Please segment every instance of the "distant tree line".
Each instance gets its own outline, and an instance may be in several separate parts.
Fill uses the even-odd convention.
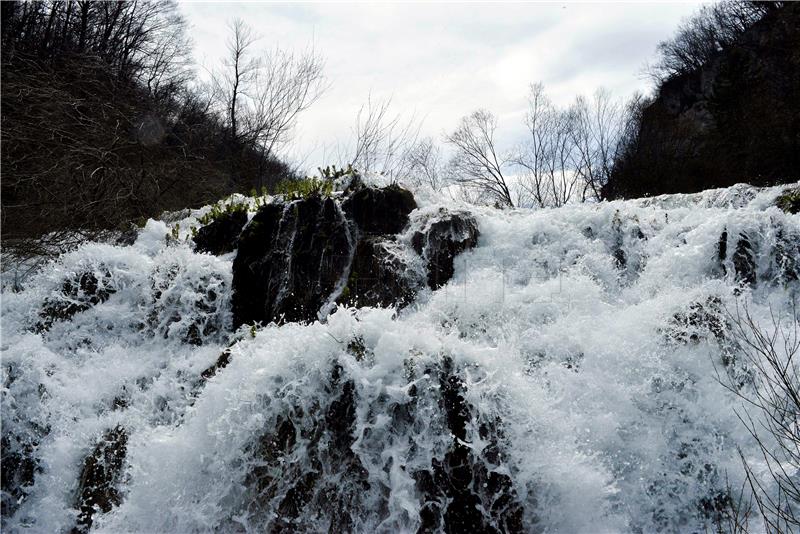
[[[464,117],[456,129],[444,136],[441,146],[433,138],[417,139],[418,129],[387,113],[387,105],[370,105],[360,113],[355,130],[358,141],[349,162],[357,162],[356,166],[444,190],[465,200],[507,207],[556,207],[570,202],[698,191],[745,181],[760,186],[800,179],[800,5],[782,2],[757,2],[750,0],[730,0],[704,6],[679,27],[674,37],[659,44],[657,61],[648,69],[656,85],[653,96],[635,95],[625,102],[600,87],[591,97],[579,96],[568,106],[556,106],[540,83],[531,84],[524,121],[526,135],[511,146],[498,145],[498,118],[483,108]]]
[[[2,162],[2,243],[6,252],[46,233],[57,243],[69,236],[79,239],[105,230],[124,229],[134,220],[158,215],[161,211],[208,203],[232,192],[274,187],[281,180],[294,177],[295,171],[276,157],[276,148],[286,141],[298,113],[302,112],[324,89],[321,60],[311,51],[300,56],[278,50],[260,55],[253,47],[256,37],[241,21],[232,23],[227,62],[215,69],[212,83],[199,83],[192,69],[186,23],[174,1],[127,0],[116,2],[94,2],[83,0],[52,0],[31,2],[2,2]]]

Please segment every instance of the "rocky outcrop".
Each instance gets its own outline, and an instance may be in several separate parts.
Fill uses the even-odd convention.
[[[281,406],[281,412],[270,416],[268,429],[247,447],[245,456],[251,468],[244,481],[245,497],[243,507],[253,525],[264,531],[317,531],[338,532],[364,532],[364,520],[386,514],[374,503],[384,500],[386,488],[374,471],[398,469],[388,459],[380,460],[382,451],[373,449],[375,439],[419,440],[419,457],[411,450],[409,462],[414,494],[420,501],[418,532],[441,532],[514,533],[523,532],[523,508],[506,465],[506,442],[499,418],[482,416],[467,400],[463,373],[449,356],[420,369],[404,400],[361,396],[354,380],[338,362],[326,373],[318,389],[303,396],[276,397],[270,407]],[[426,449],[432,445],[419,432],[430,425],[444,436],[431,457]],[[383,413],[379,429],[373,434],[362,413]],[[347,350],[354,355],[368,350],[355,338]],[[406,364],[410,373],[415,373],[413,361]],[[471,444],[478,440],[482,442],[480,449]]]
[[[353,450],[355,440],[357,399],[353,380],[347,377],[341,365],[335,363],[325,384],[325,400],[311,411],[295,406],[278,416],[273,427],[253,443],[247,454],[253,458],[253,467],[243,483],[251,496],[246,506],[251,521],[262,526],[263,531],[276,532],[286,531],[299,532],[320,530],[313,520],[324,516],[329,524],[327,532],[349,532],[358,531],[354,524],[358,519],[358,511],[364,511],[365,496],[370,488],[368,473]]]
[[[416,252],[425,259],[428,271],[427,282],[430,288],[437,289],[450,280],[454,272],[454,260],[457,255],[466,250],[476,246],[479,234],[477,223],[475,219],[471,214],[464,212],[450,212],[442,207],[436,215],[427,217],[421,229],[415,232],[412,237],[412,244]]]
[[[748,235],[741,233],[732,257],[737,282],[744,285],[755,286],[757,282],[757,276],[752,244]]]
[[[434,458],[429,470],[420,470],[413,474],[422,498],[421,523],[418,532],[443,532],[512,533],[523,532],[523,511],[509,476],[490,469],[503,464],[501,421],[475,421],[472,408],[464,397],[464,383],[454,368],[452,359],[445,357],[438,371],[430,369],[425,372],[435,377],[438,373],[442,407],[448,431],[452,437],[452,443],[442,459]],[[478,427],[480,438],[488,445],[478,454],[468,444],[467,425],[475,423]]]
[[[348,217],[355,222],[361,234],[385,235],[399,233],[408,223],[410,214],[417,206],[412,193],[396,185],[391,185],[384,188],[361,187],[346,198],[342,205]]]
[[[267,204],[258,211],[240,235],[238,252],[233,264],[233,310],[235,327],[246,323],[280,321],[311,321],[317,319],[317,313],[333,292],[349,264],[352,238],[349,224],[335,199],[315,196],[290,202]]]
[[[111,283],[111,276],[108,271],[96,272],[87,271],[68,279],[64,281],[59,295],[46,299],[39,314],[40,320],[33,328],[38,332],[43,332],[49,330],[55,322],[69,320],[76,314],[87,310],[93,306],[106,301],[116,290]]]
[[[417,204],[409,191],[393,185],[384,188],[360,187],[347,194],[341,200],[314,195],[296,200],[271,203],[260,208],[238,237],[238,252],[233,264],[233,305],[234,327],[257,322],[316,321],[322,309],[336,302],[357,306],[406,306],[425,283],[424,277],[409,264],[415,255],[397,235],[410,224],[409,216]],[[412,235],[412,246],[428,268],[427,284],[435,289],[447,282],[453,274],[453,262],[456,255],[477,243],[478,230],[476,220],[467,213],[442,210],[413,222],[419,229]]]
[[[212,221],[199,229],[193,239],[196,251],[219,255],[231,252],[236,249],[237,243],[237,239],[242,229],[247,222],[247,214],[246,210],[240,209],[223,213],[218,216]]]
[[[16,433],[5,428],[10,424],[7,420],[4,425],[3,433],[0,444],[2,468],[0,472],[2,495],[0,510],[3,520],[9,518],[26,498],[37,474],[40,470],[40,462],[36,452],[39,444],[39,435],[43,435],[46,429],[38,428],[34,425],[28,425],[31,429],[26,433]]]
[[[357,307],[371,306],[375,307],[404,306],[410,303],[419,287],[418,281],[412,276],[406,276],[409,267],[398,252],[401,245],[390,239],[378,237],[367,237],[360,240],[354,252],[347,283],[339,297],[338,302]]]
[[[79,481],[79,494],[76,508],[79,510],[78,525],[72,532],[87,532],[91,527],[94,515],[98,512],[108,513],[114,506],[118,506],[122,500],[119,488],[122,478],[128,438],[127,432],[119,426],[107,432],[84,462]]]

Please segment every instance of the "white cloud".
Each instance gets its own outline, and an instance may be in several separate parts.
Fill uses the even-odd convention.
[[[394,4],[307,4],[219,3],[185,3],[180,6],[192,26],[197,62],[210,68],[223,56],[228,22],[233,17],[242,17],[262,36],[261,45],[303,49],[311,43],[324,56],[331,89],[301,118],[292,152],[308,156],[307,163],[312,167],[331,159],[331,147],[349,137],[356,113],[371,93],[374,100],[392,97],[394,111],[426,117],[421,134],[436,136],[455,127],[460,117],[481,106],[497,114],[508,138],[518,129],[529,82],[543,81],[555,102],[565,104],[579,93],[588,94],[601,84],[623,97],[649,86],[640,74],[644,63],[652,58],[657,43],[672,35],[681,18],[695,11],[698,3]]]

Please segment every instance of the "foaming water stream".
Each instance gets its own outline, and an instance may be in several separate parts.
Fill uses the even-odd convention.
[[[477,247],[458,256],[452,280],[435,291],[426,289],[404,310],[334,307],[324,323],[245,326],[231,334],[231,264],[236,253],[218,257],[195,253],[183,242],[166,244],[167,225],[151,220],[132,247],[89,244],[44,268],[20,293],[2,293],[4,532],[62,532],[76,527],[99,532],[315,531],[342,532],[702,532],[712,530],[724,491],[741,486],[744,474],[737,449],[758,468],[760,451],[733,411],[741,402],[718,382],[718,372],[746,384],[749,374],[730,333],[729,311],[746,302],[755,319],[766,325],[774,315],[793,322],[800,270],[800,218],[771,207],[781,188],[759,190],[738,186],[704,193],[536,211],[471,208],[481,232]],[[87,459],[96,456],[107,469],[120,465],[111,480],[119,498],[100,503],[88,525],[79,508],[81,476],[103,471]],[[407,265],[416,265],[411,243],[416,225],[428,224],[437,206],[420,207],[395,247]]]

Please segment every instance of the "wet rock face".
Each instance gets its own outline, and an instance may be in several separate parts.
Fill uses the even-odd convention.
[[[109,272],[101,273],[100,279],[95,272],[84,272],[73,278],[67,279],[63,283],[60,295],[46,299],[39,314],[40,320],[34,327],[37,332],[43,332],[49,330],[55,322],[69,320],[76,314],[87,310],[93,306],[106,301],[117,290],[110,283],[111,276]]]
[[[127,446],[127,432],[119,426],[107,432],[84,462],[79,481],[79,494],[76,508],[79,510],[78,525],[72,532],[86,532],[91,528],[94,514],[99,511],[105,513],[121,503],[121,494],[118,488],[122,480],[123,470]]]
[[[417,253],[426,260],[428,269],[428,284],[431,289],[437,289],[450,280],[454,272],[454,260],[456,255],[476,245],[479,236],[479,232],[476,220],[471,214],[463,212],[449,212],[442,208],[436,218],[428,222],[422,230],[415,232],[412,238],[412,244]]]
[[[45,422],[22,418],[17,410],[26,397],[33,396],[41,400],[47,393],[46,388],[36,380],[26,380],[24,370],[14,363],[4,363],[2,386],[2,417],[0,445],[0,531],[4,532],[8,529],[6,523],[27,498],[36,478],[41,471],[41,462],[39,452],[39,446],[49,433],[51,428]]]
[[[726,332],[729,327],[726,321],[721,300],[715,296],[711,296],[704,302],[694,302],[690,304],[687,310],[676,313],[672,316],[669,327],[665,330],[665,334],[672,340],[681,344],[699,344],[703,339],[712,338],[718,341],[724,341]]]
[[[299,532],[320,531],[314,520],[324,516],[330,533],[358,531],[354,522],[365,508],[363,500],[370,489],[367,471],[352,449],[355,440],[356,410],[355,383],[345,375],[340,365],[334,364],[324,388],[324,397],[310,407],[294,406],[278,416],[273,428],[259,438],[248,452],[253,458],[253,468],[244,482],[251,497],[245,508],[252,522],[263,525],[264,532]]]
[[[753,248],[749,238],[746,234],[742,233],[737,243],[736,248],[733,254],[732,259],[734,265],[737,281],[742,284],[746,284],[754,287],[757,282],[756,267],[753,252]]]
[[[362,234],[395,234],[401,231],[408,223],[410,214],[417,206],[412,193],[395,185],[382,188],[363,187],[351,194],[343,203],[343,208],[349,218],[353,220]]]
[[[219,215],[215,220],[199,229],[193,239],[197,251],[218,255],[229,253],[236,249],[238,237],[247,220],[247,212],[244,210],[236,210]]]
[[[333,199],[312,196],[305,199],[284,203],[269,204],[261,208],[240,235],[238,252],[233,264],[233,302],[234,328],[246,323],[280,321],[315,321],[317,312],[332,292],[349,264],[350,242],[348,223]]]
[[[260,208],[238,238],[238,252],[233,264],[233,303],[234,327],[257,322],[316,321],[322,308],[336,302],[349,305],[382,307],[407,305],[425,283],[436,290],[453,276],[455,256],[477,244],[478,230],[474,217],[467,213],[442,210],[426,217],[412,239],[412,246],[423,259],[428,269],[427,282],[419,269],[411,268],[410,262],[417,266],[416,257],[405,242],[396,237],[409,223],[409,215],[416,206],[412,193],[397,186],[374,188],[362,186],[347,194],[342,201],[313,195],[303,199],[269,204]]]
[[[394,242],[381,238],[368,237],[359,241],[354,254],[347,283],[339,299],[341,303],[359,307],[367,306],[380,307],[397,306],[401,307],[411,303],[419,286],[414,279],[403,275],[408,268],[402,258],[393,251]]]
[[[501,442],[502,434],[500,421],[483,422],[479,424],[479,436],[488,444],[478,456],[468,445],[467,425],[472,422],[472,409],[463,396],[464,384],[454,369],[451,358],[445,358],[438,372],[442,407],[446,415],[446,424],[453,438],[452,443],[442,460],[434,459],[430,471],[418,471],[414,475],[422,500],[420,533],[446,532],[509,533],[523,532],[523,508],[519,502],[510,477],[489,469],[503,464]]]
[[[386,397],[362,397],[352,376],[337,362],[312,392],[299,397],[294,389],[289,397],[276,396],[269,405],[280,410],[270,417],[265,433],[254,439],[244,454],[251,468],[244,480],[245,494],[241,512],[255,528],[267,532],[371,532],[379,522],[387,526],[379,531],[405,530],[387,520],[391,512],[387,507],[389,471],[397,468],[396,460],[387,461],[377,443],[411,444],[400,461],[402,472],[408,467],[414,489],[408,488],[420,505],[419,517],[409,518],[418,524],[418,532],[447,532],[510,533],[523,532],[523,508],[508,471],[501,420],[483,417],[466,399],[463,375],[448,356],[424,369],[425,379],[410,386],[408,399],[400,401]],[[426,451],[431,446],[429,424],[441,438],[431,459]],[[468,444],[480,438],[484,446],[479,451]],[[378,429],[369,424],[376,416],[381,422]]]
[[[776,204],[780,209],[789,214],[796,214],[800,212],[800,187],[785,190],[776,200]]]
[[[36,456],[36,448],[38,443],[27,436],[14,435],[10,433],[4,434],[0,443],[2,450],[2,468],[0,474],[2,493],[2,506],[0,510],[4,519],[9,517],[15,512],[19,505],[27,496],[28,488],[33,485],[35,476],[39,471],[39,461]]]

